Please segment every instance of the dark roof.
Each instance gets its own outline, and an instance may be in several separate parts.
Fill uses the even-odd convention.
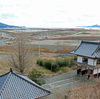
[[[5,74],[0,76],[0,99],[34,99],[48,95],[52,92],[50,91],[45,89],[40,86],[28,78],[27,76],[16,73],[12,71],[9,72]]]
[[[99,58],[100,56],[100,48],[99,50],[100,46],[100,42],[92,42],[86,41],[82,41],[80,45],[79,44],[78,48],[72,51],[69,51],[69,53],[83,56],[94,58]]]

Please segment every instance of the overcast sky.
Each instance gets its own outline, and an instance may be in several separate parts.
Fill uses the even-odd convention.
[[[10,25],[14,25],[30,27],[59,27],[63,28],[81,26],[92,25],[96,24],[100,25],[100,1],[98,0],[0,0],[0,22],[2,22]]]

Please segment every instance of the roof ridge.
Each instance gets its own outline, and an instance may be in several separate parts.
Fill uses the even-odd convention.
[[[98,44],[98,48],[100,43],[100,42],[96,42],[88,41],[84,41],[82,40],[80,44],[74,51],[75,53],[76,51],[79,47],[80,47],[82,43],[93,43]],[[91,54],[92,56],[93,54],[96,50]]]
[[[92,42],[88,41],[81,41],[80,45],[74,50],[70,51],[69,52],[69,53],[77,55],[88,56],[88,57],[97,58],[97,57],[96,53],[95,55],[93,54],[97,52],[100,47],[100,42],[94,42],[90,41]],[[100,56],[100,55],[98,56],[99,58]]]
[[[96,43],[96,44],[100,43],[100,42],[96,42],[90,41],[81,41],[84,43]]]
[[[79,47],[80,47],[83,42],[82,40],[80,44],[74,51],[75,53],[76,51]]]
[[[9,79],[8,80],[9,76],[10,78],[11,72],[7,72],[9,73],[8,76],[5,81],[1,89],[0,90],[0,95],[1,93],[1,92],[5,85]],[[7,74],[7,73],[6,72],[6,74]]]
[[[0,75],[0,77],[1,77],[9,73],[8,71],[7,73]]]
[[[100,42],[98,42],[98,46],[95,51],[90,55],[93,55],[100,47]]]
[[[12,72],[13,74],[21,78],[30,83],[43,90],[51,93],[51,91],[39,86],[38,84],[32,83],[33,81],[32,82],[20,76],[21,75],[23,74],[20,74],[19,75],[15,72]],[[23,75],[23,76],[24,76],[25,75]],[[26,75],[26,77],[27,77],[27,76]],[[31,79],[30,78],[30,80],[31,80]]]

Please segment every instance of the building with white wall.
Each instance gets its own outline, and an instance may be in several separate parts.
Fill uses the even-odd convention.
[[[84,75],[82,74],[86,74],[89,78],[90,77],[94,78],[99,76],[100,74],[100,42],[96,42],[82,41],[80,45],[74,50],[69,52],[69,53],[77,55],[77,61],[75,62],[77,65],[77,74]]]

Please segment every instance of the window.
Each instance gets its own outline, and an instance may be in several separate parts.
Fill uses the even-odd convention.
[[[83,62],[86,62],[87,64],[88,60],[87,58],[83,58]]]

